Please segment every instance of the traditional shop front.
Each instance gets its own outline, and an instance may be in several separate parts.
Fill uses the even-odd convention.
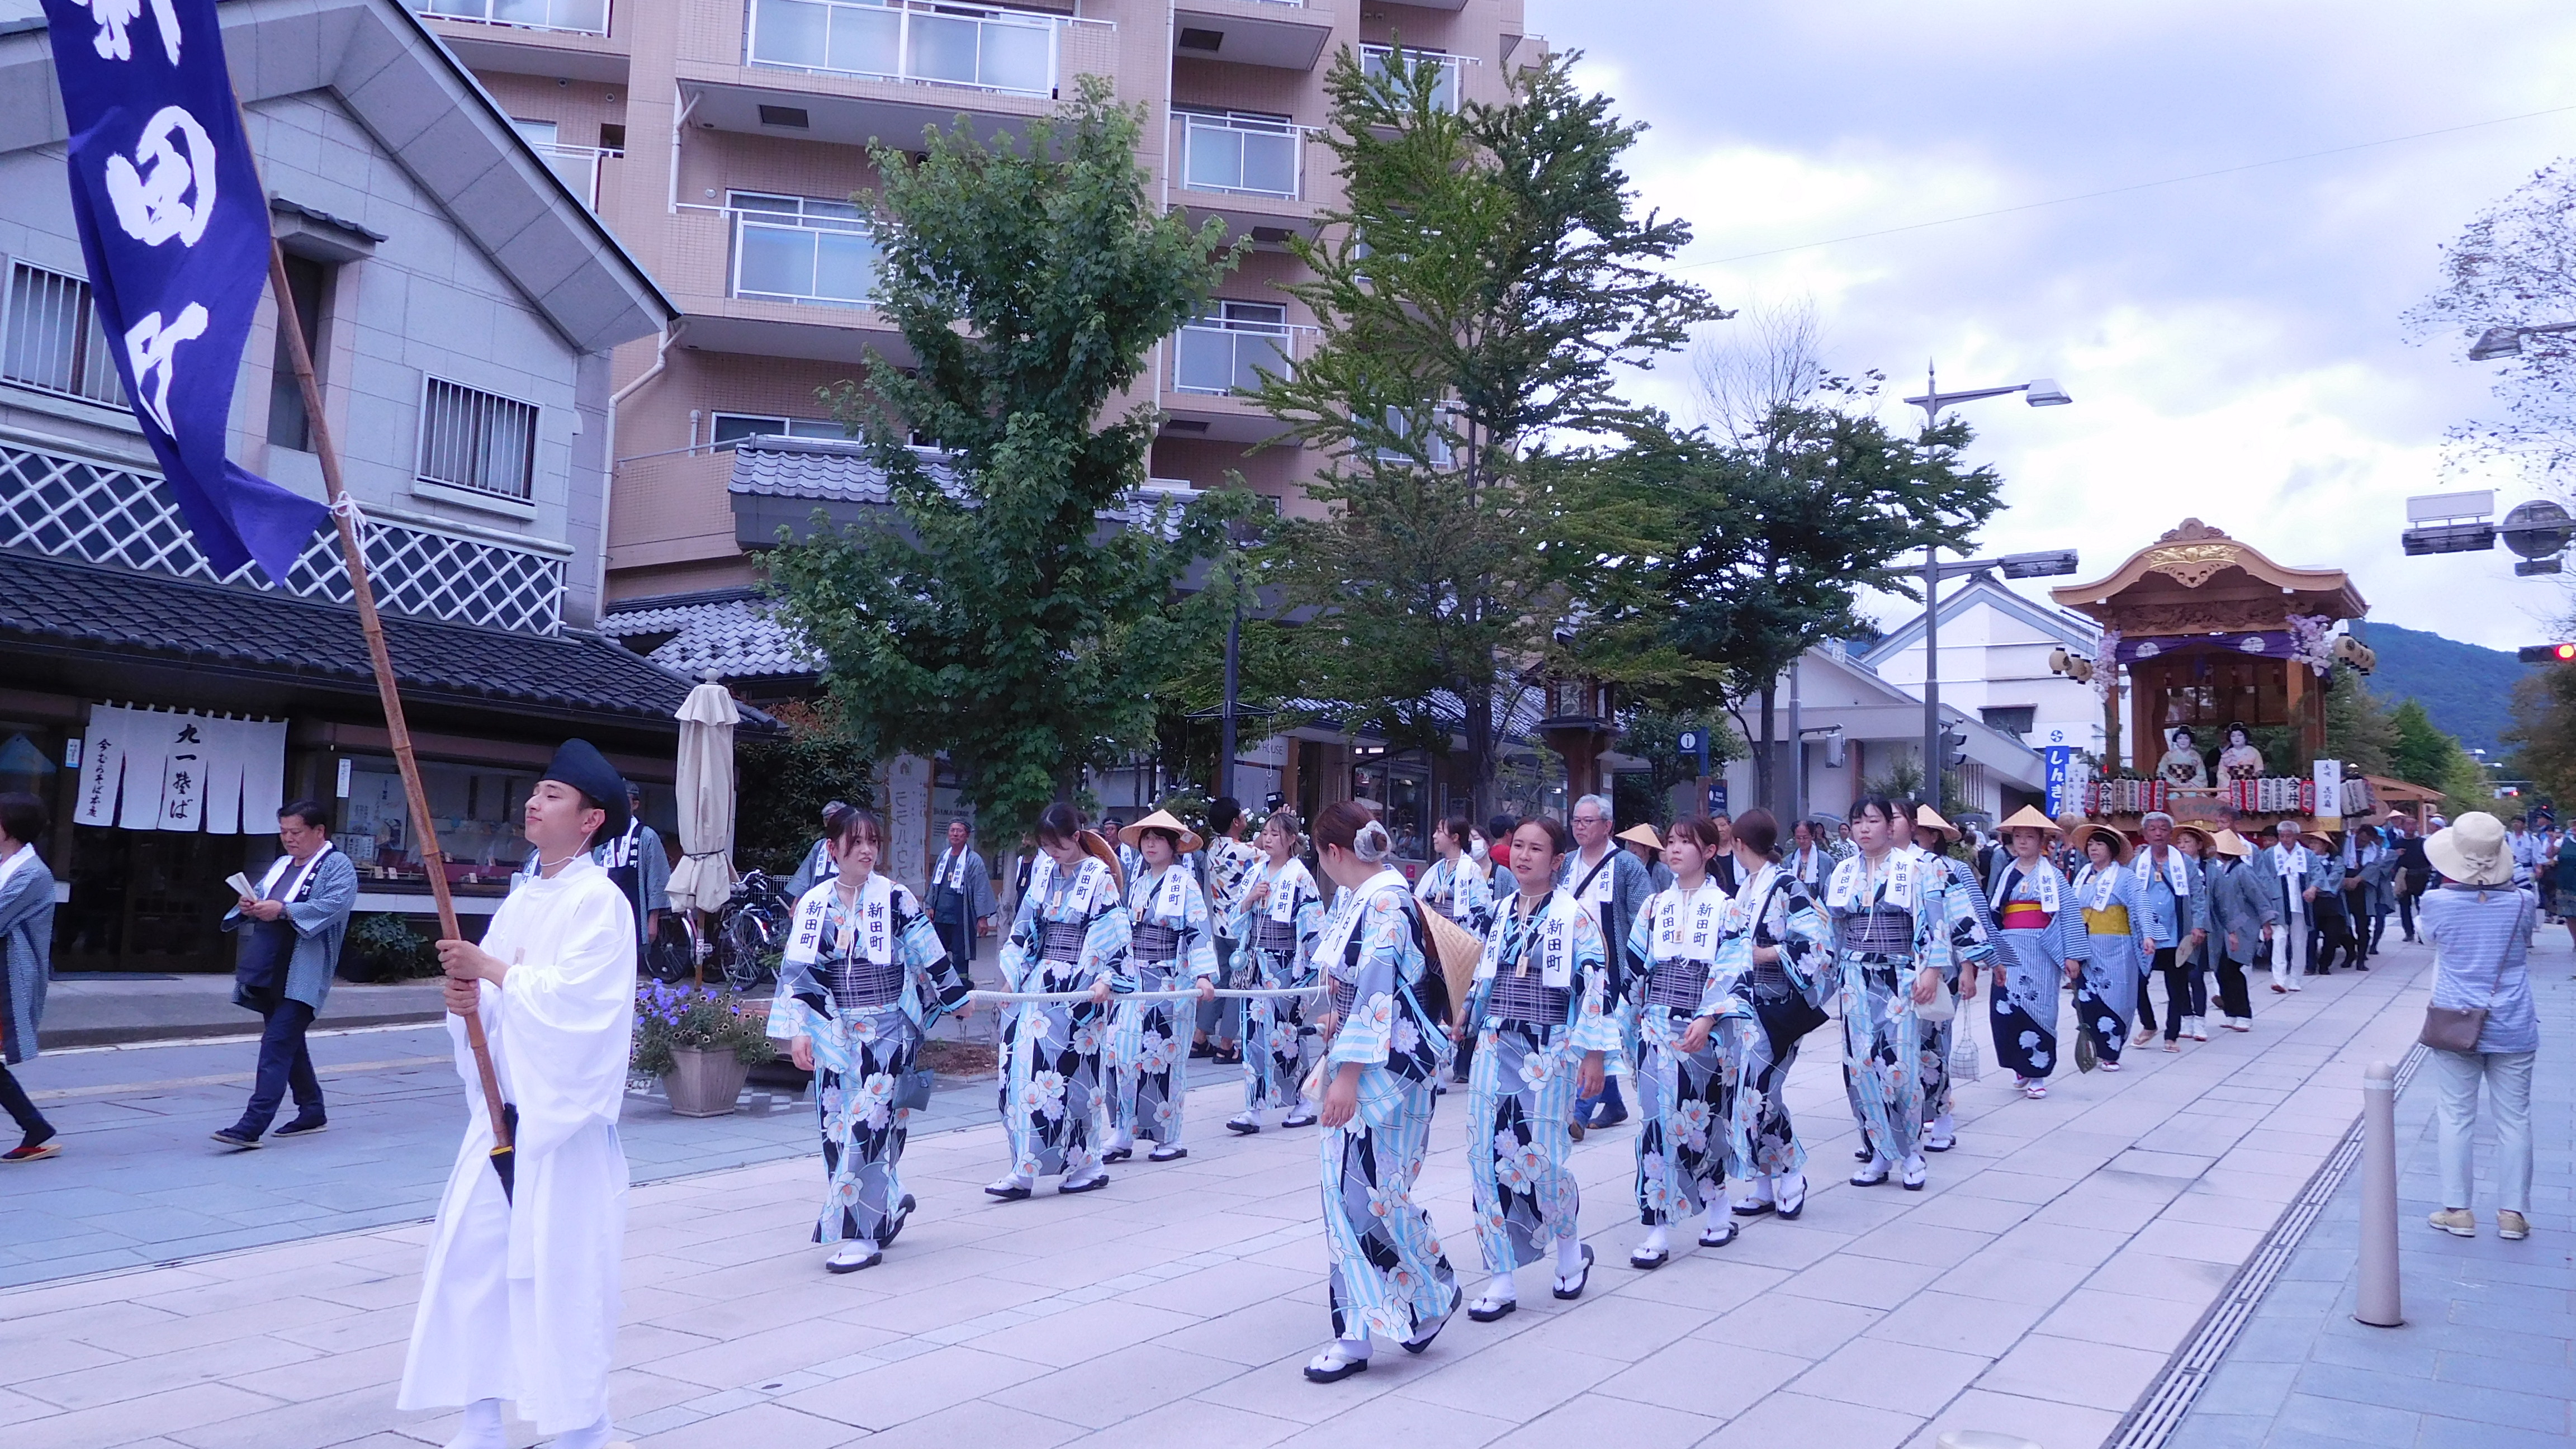
[[[281,802],[314,797],[331,809],[332,839],[361,869],[359,910],[428,918],[432,909],[417,827],[400,786],[353,611],[330,603],[0,551],[0,762],[0,789],[26,789],[52,804],[57,825],[45,851],[60,884],[54,960],[57,971],[170,973],[230,970],[231,950],[217,923],[231,902],[226,875],[260,870],[277,852],[273,818]],[[646,792],[645,816],[672,839],[673,718],[691,682],[594,634],[566,629],[549,636],[390,616],[386,621],[450,883],[473,934],[496,907],[525,848],[516,825],[530,787],[563,736],[585,735]]]

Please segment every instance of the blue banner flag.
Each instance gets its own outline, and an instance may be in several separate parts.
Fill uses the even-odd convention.
[[[222,575],[255,558],[271,580],[281,582],[314,533],[328,521],[328,508],[235,466],[226,457],[226,432],[240,361],[267,276],[271,243],[267,206],[237,111],[213,0],[43,0],[70,137],[70,191],[99,321],[134,411],[201,551]]]

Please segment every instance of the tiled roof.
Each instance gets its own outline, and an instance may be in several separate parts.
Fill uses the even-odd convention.
[[[0,550],[0,645],[257,671],[373,696],[374,682],[363,635],[353,608],[279,595]],[[473,707],[614,718],[625,723],[677,729],[673,716],[694,682],[598,635],[573,631],[541,636],[387,615],[383,624],[401,688],[407,698]],[[746,727],[769,728],[768,717],[746,709]]]
[[[739,589],[641,599],[614,608],[600,623],[604,635],[631,643],[658,634],[673,636],[652,648],[644,657],[691,678],[711,673],[725,679],[793,677],[817,674],[822,665],[798,636],[776,620],[771,603],[755,590]]]
[[[756,435],[737,442],[728,489],[734,494],[887,506],[893,496],[884,469],[873,460],[873,445],[863,440]],[[1116,507],[1097,511],[1098,519],[1127,526],[1141,526],[1160,503],[1185,504],[1196,490],[1184,483],[1150,479]],[[923,459],[926,470],[950,495],[972,505],[948,464],[934,456]],[[1176,530],[1167,523],[1167,536]]]

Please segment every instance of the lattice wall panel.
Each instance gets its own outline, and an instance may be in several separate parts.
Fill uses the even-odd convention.
[[[264,589],[275,587],[252,566],[220,579],[190,538],[171,492],[158,475],[0,443],[0,547],[26,548],[60,557]],[[553,634],[561,628],[565,561],[535,552],[393,524],[370,524],[364,543],[380,606],[390,612],[530,633]],[[348,603],[352,592],[333,534],[318,534],[299,558],[284,586],[291,594]]]

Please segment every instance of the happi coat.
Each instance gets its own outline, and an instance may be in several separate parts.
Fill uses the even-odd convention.
[[[455,1407],[486,1398],[511,1399],[542,1434],[562,1434],[602,1420],[620,1305],[620,1270],[628,1177],[617,1126],[626,1084],[636,986],[634,914],[623,893],[587,855],[579,855],[552,877],[527,877],[504,900],[485,933],[481,948],[511,966],[503,983],[480,982],[480,1014],[504,1100],[517,1110],[515,1198],[506,1200],[488,1156],[495,1138],[462,1018],[447,1018],[469,1118],[432,1233],[398,1404],[404,1411]]]

